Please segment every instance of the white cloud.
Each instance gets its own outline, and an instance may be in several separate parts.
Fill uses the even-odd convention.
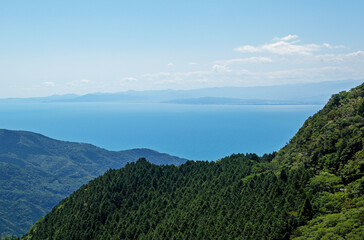
[[[180,72],[172,74],[169,75],[182,76],[199,76],[210,75],[211,73],[211,71],[192,71],[188,72]]]
[[[258,47],[256,47],[249,45],[243,45],[245,46],[241,46],[234,49],[236,51],[244,53],[249,53],[262,52],[262,49]]]
[[[283,41],[281,41],[271,44],[267,44],[263,46],[262,47],[263,50],[276,54],[283,55],[292,55],[296,54],[301,55],[312,55],[312,52],[316,51],[320,49],[320,46],[315,44],[297,45],[296,44]]]
[[[249,57],[247,58],[239,58],[227,60],[221,61],[217,61],[217,63],[227,65],[233,64],[246,63],[270,63],[274,61],[271,58],[267,57]]]
[[[198,63],[194,62],[190,62],[187,64],[192,65],[198,65]]]
[[[134,82],[138,81],[137,78],[133,77],[125,77],[125,79],[124,77],[122,81],[125,82]]]
[[[166,65],[168,66],[170,66],[168,67],[175,65],[171,62],[170,62]]]
[[[155,79],[161,78],[184,77],[190,77],[203,76],[212,74],[212,71],[189,71],[187,72],[177,72],[173,73],[169,72],[163,72],[144,74],[140,76],[140,77],[144,79],[154,80]]]
[[[284,55],[312,55],[312,53],[319,50],[322,46],[315,44],[298,44],[298,41],[294,41],[288,42],[299,37],[296,35],[289,35],[281,38],[274,38],[275,42],[255,47],[250,45],[246,45],[235,48],[234,50],[243,53],[248,53],[265,52],[273,54]]]
[[[92,82],[90,80],[86,79],[82,79],[79,81],[83,83],[87,83]]]
[[[271,58],[267,57],[251,57],[249,58],[239,59],[242,61],[240,62],[256,63],[270,63],[274,61]]]
[[[90,83],[93,81],[86,79],[79,79],[81,80],[77,80],[70,82],[68,82],[67,85],[72,86],[76,86],[85,85]]]
[[[157,73],[150,73],[141,75],[142,78],[157,78],[162,77],[169,76],[172,74],[168,72],[159,72]]]
[[[315,82],[327,81],[342,80],[346,80],[349,78],[355,79],[359,79],[364,77],[364,71],[356,71],[346,66],[318,66],[320,67],[299,68],[283,70],[270,71],[265,73],[260,76],[261,79],[266,79],[270,82],[276,84],[292,83]]]
[[[316,54],[315,59],[320,61],[323,62],[339,63],[343,61],[345,57],[341,54],[325,54],[321,55],[317,55]]]
[[[345,56],[349,57],[364,56],[364,51],[356,51],[358,52],[354,52],[346,54]]]
[[[355,51],[357,52],[353,52],[341,54],[330,54],[316,55],[315,58],[323,62],[327,62],[338,63],[342,64],[349,65],[353,66],[354,65],[360,61],[364,61],[364,51]]]
[[[297,35],[292,35],[290,34],[284,37],[280,38],[277,37],[273,39],[275,40],[278,41],[288,41],[290,40],[299,38],[299,36]]]
[[[330,49],[348,49],[346,46],[342,45],[337,45],[337,46],[329,44],[330,43],[326,43],[322,44],[322,46],[327,48]]]
[[[54,87],[55,85],[55,83],[50,81],[45,81],[47,82],[43,82],[42,85],[49,87]]]
[[[195,71],[189,71],[173,72],[171,67],[169,71],[144,74],[134,77],[130,77],[130,82],[124,84],[130,86],[143,85],[143,88],[153,89],[168,88],[174,89],[189,88],[229,86],[261,86],[313,82],[330,81],[350,79],[364,79],[364,68],[362,67],[364,59],[364,51],[355,51],[349,52],[347,47],[340,45],[332,45],[328,43],[318,43],[304,44],[299,41],[298,35],[288,35],[280,38],[276,38],[270,43],[255,46],[253,45],[246,45],[235,49],[236,51],[250,53],[251,56],[224,60],[210,61],[210,63],[196,64],[193,62],[187,63],[190,65],[197,65],[199,69]],[[134,79],[138,79],[138,84],[134,84]],[[338,51],[335,49],[343,49]]]
[[[272,85],[291,84],[309,82],[314,82],[329,81],[351,79],[364,79],[364,69],[356,69],[351,67],[331,64],[324,66],[318,65],[316,68],[313,64],[312,66],[301,67],[297,64],[292,67],[288,67],[280,66],[271,70],[259,68],[254,71],[246,69],[236,69],[230,68],[224,65],[214,64],[209,71],[172,72],[163,72],[143,75],[140,80],[145,88],[153,89],[168,88],[172,89],[213,87],[234,86],[263,86]]]
[[[216,64],[212,66],[212,70],[215,72],[219,72],[222,73],[220,72],[229,73],[233,71],[228,67],[226,65]]]

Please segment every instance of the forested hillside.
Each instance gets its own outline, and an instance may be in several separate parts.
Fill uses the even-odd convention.
[[[138,149],[116,152],[110,151],[88,144],[67,142],[55,140],[35,133],[20,131],[0,130],[0,235],[12,234],[17,235],[22,235],[41,217],[47,213],[64,198],[92,179],[101,175],[111,168],[121,168],[128,162],[136,161],[141,157],[146,157],[155,164],[181,164],[187,160],[146,149]]]
[[[310,197],[314,212],[314,219],[305,226],[298,228],[293,235],[299,239],[306,239],[310,238],[319,239],[323,237],[327,239],[362,239],[364,235],[364,152],[363,148],[364,140],[364,83],[348,92],[343,92],[333,95],[324,108],[312,117],[308,119],[286,147],[280,150],[273,162],[291,169],[305,168],[316,174],[308,181],[305,191]]]
[[[334,95],[323,109],[305,122],[303,126],[287,145],[277,153],[269,154],[259,157],[254,154],[236,154],[214,162],[195,162],[189,161],[179,166],[158,166],[141,159],[118,170],[111,170],[85,185],[61,202],[47,215],[38,221],[22,239],[291,239],[364,239],[364,154],[363,145],[364,123],[364,84],[348,92],[344,92]]]

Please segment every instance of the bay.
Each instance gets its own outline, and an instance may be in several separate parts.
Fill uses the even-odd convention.
[[[244,153],[253,152],[260,155],[278,150],[286,144],[302,125],[307,118],[323,107],[318,105],[194,105],[151,103],[147,104],[95,103],[40,103],[14,104],[0,104],[0,128],[15,130],[25,130],[39,133],[55,139],[89,143],[111,150],[123,150],[135,148],[147,148],[194,160],[215,160],[234,153]]]

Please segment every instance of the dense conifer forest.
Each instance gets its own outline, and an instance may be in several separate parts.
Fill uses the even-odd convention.
[[[0,129],[0,236],[7,235],[24,235],[38,219],[44,216],[63,199],[92,179],[101,175],[111,168],[121,168],[128,162],[136,161],[141,157],[147,157],[150,162],[157,164],[180,164],[188,160],[146,149],[134,149],[116,152],[107,150],[88,144],[61,141],[49,138],[42,135],[30,132]]]
[[[62,201],[47,215],[38,221],[22,239],[364,239],[364,154],[363,145],[364,123],[364,83],[348,92],[343,92],[334,95],[323,109],[306,121],[302,127],[286,146],[277,153],[267,154],[260,157],[255,154],[235,154],[214,162],[197,162],[189,161],[179,166],[158,166],[150,163],[144,158],[117,170],[111,169],[102,176],[91,181]]]

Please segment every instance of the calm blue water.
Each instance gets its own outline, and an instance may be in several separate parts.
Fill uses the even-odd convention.
[[[240,153],[253,152],[260,154],[276,151],[285,145],[301,126],[306,118],[318,111],[323,106],[222,106],[155,104],[86,104],[0,104],[0,128],[33,131],[56,139],[90,143],[111,150],[121,150],[144,147],[195,160],[215,160],[233,153]]]

